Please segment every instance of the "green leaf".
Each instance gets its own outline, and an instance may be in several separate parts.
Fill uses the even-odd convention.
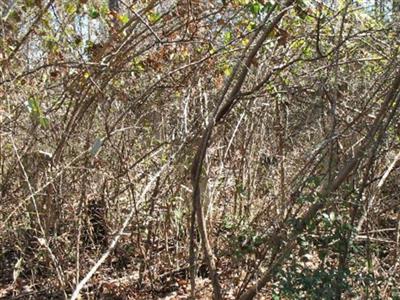
[[[28,101],[28,109],[31,114],[40,114],[40,107],[37,100],[34,98],[30,98]]]
[[[47,128],[49,126],[49,122],[48,118],[44,117],[45,116],[40,116],[39,119],[39,123],[42,128]]]
[[[155,24],[157,22],[161,19],[161,15],[159,13],[155,12],[151,12],[149,13],[148,13],[147,17],[149,21],[151,24]]]
[[[101,5],[100,9],[100,13],[102,16],[106,16],[109,12],[108,5]]]
[[[43,128],[47,128],[49,124],[49,121],[47,117],[45,117],[41,108],[39,102],[37,98],[30,98],[28,101],[28,111],[30,112],[31,118],[35,121],[33,122],[38,122],[41,127]]]
[[[228,31],[224,33],[224,40],[225,44],[227,44],[231,42],[233,38],[232,32]]]
[[[71,15],[77,12],[77,6],[72,2],[67,2],[65,5],[65,10],[67,13],[67,14]]]
[[[96,9],[92,7],[92,8],[89,9],[88,15],[93,19],[95,19],[99,17],[100,15],[99,11]]]
[[[129,21],[129,17],[126,15],[118,15],[118,20],[123,24],[127,24]]]
[[[243,46],[247,46],[249,43],[249,39],[247,38],[243,38],[245,39],[242,39],[241,43]]]
[[[256,23],[251,21],[251,23],[250,21],[246,27],[247,30],[250,31],[254,30],[257,26],[257,25]]]
[[[232,75],[233,70],[232,66],[228,65],[230,64],[225,64],[224,66],[223,64],[223,69],[225,76],[229,77],[230,76]]]
[[[135,72],[141,73],[145,70],[144,65],[141,59],[137,57],[135,57],[132,62],[133,70]]]
[[[257,2],[253,2],[255,3],[250,4],[250,10],[254,15],[258,15],[261,11],[263,7],[261,3]]]

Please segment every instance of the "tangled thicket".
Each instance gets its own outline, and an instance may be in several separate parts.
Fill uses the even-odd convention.
[[[400,135],[399,1],[376,1],[372,7],[368,1],[311,1],[301,0],[269,1],[237,0],[227,1],[179,0],[162,1],[78,0],[13,0],[0,4],[0,179],[0,298],[145,299],[153,297],[191,297],[201,299],[296,299],[400,299],[400,201],[399,197]]]

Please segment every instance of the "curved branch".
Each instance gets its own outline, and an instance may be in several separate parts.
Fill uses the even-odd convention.
[[[192,224],[192,228],[194,228],[195,215],[197,218],[197,223],[199,227],[199,231],[201,236],[203,253],[210,272],[210,277],[213,287],[214,299],[222,299],[222,294],[213,253],[208,237],[206,225],[201,203],[201,193],[199,184],[201,177],[201,172],[204,160],[212,134],[213,129],[217,123],[221,121],[235,104],[235,101],[240,94],[243,83],[244,83],[251,65],[251,63],[268,36],[291,7],[295,0],[287,0],[282,9],[270,22],[270,23],[262,28],[260,37],[253,40],[255,43],[253,47],[250,46],[245,49],[245,53],[249,48],[250,51],[244,60],[244,65],[240,60],[235,68],[235,71],[225,87],[217,106],[213,113],[210,121],[202,136],[202,138],[192,164],[192,168],[191,173],[193,189],[192,205],[193,207]],[[236,81],[225,99],[226,91],[236,78]],[[191,242],[191,246],[190,253],[193,254],[194,243]],[[269,18],[267,17],[264,22],[265,25]],[[190,262],[193,263],[193,258],[191,257]],[[191,271],[195,267],[191,265]]]

